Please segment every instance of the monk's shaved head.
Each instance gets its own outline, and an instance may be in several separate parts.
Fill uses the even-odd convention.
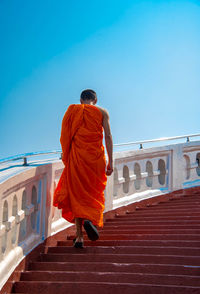
[[[84,101],[88,100],[95,101],[97,98],[96,92],[90,89],[85,89],[87,90],[82,91],[80,98]]]

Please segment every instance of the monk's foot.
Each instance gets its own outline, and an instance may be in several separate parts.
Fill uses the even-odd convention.
[[[84,246],[83,237],[78,237],[74,239],[73,242],[73,247],[78,248],[84,248]]]
[[[92,223],[90,220],[85,220],[84,223],[84,228],[86,232],[89,239],[93,241],[97,241],[95,240],[99,239],[99,234],[97,229]]]

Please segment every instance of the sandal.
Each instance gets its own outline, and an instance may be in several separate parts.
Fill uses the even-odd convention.
[[[84,223],[84,225],[83,225],[89,239],[93,241],[97,241],[95,240],[99,239],[99,234],[97,228],[93,225],[91,221],[87,220],[85,220]]]
[[[73,239],[73,247],[75,248],[79,248],[83,249],[84,247],[83,242],[76,242],[76,239],[77,238]]]

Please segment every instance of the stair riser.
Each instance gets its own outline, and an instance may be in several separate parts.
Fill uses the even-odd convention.
[[[114,219],[117,220],[123,221],[130,220],[136,220],[141,218],[144,219],[150,219],[154,220],[163,219],[174,219],[174,218],[178,220],[178,219],[185,220],[192,219],[196,220],[200,220],[200,212],[196,213],[174,213],[164,214],[155,213],[155,215],[150,213],[146,214],[141,213],[135,214],[130,215],[132,216],[125,215],[117,217]]]
[[[188,199],[186,198],[180,199],[176,199],[164,202],[161,202],[154,205],[150,205],[149,208],[158,206],[158,204],[161,208],[164,207],[171,207],[188,206],[186,205],[191,206],[195,206],[195,205],[199,206],[200,204],[200,197],[193,197],[195,198],[189,197]]]
[[[196,208],[190,209],[192,210],[186,209],[161,209],[157,210],[149,209],[143,210],[145,209],[137,210],[131,213],[127,213],[124,215],[117,215],[116,218],[123,218],[127,217],[128,218],[134,216],[138,216],[142,214],[142,215],[146,216],[150,215],[154,216],[160,215],[158,216],[167,215],[199,215],[200,207],[198,209]]]
[[[186,202],[192,203],[193,202],[200,202],[200,195],[198,194],[193,194],[195,195],[190,195],[182,197],[171,198],[170,197],[169,202],[173,203],[177,203],[177,202],[181,203]]]
[[[196,229],[159,229],[151,229],[147,230],[137,229],[136,228],[131,230],[132,229],[127,230],[125,227],[124,229],[120,230],[119,229],[120,234],[127,234],[131,235],[138,234],[186,234],[184,235],[191,234],[200,234],[200,230]],[[115,236],[117,231],[119,231],[115,229],[116,230],[107,230],[99,232],[100,233],[100,237],[109,234],[107,235],[115,234]]]
[[[169,220],[165,220],[161,219],[162,220],[152,219],[151,221],[149,220],[145,220],[131,219],[133,220],[124,219],[124,223],[122,220],[114,218],[115,219],[107,219],[105,225],[106,227],[116,225],[122,226],[125,224],[133,225],[136,224],[140,224],[155,225],[153,224],[160,225],[158,224],[165,225],[199,225],[200,223],[200,221],[199,220],[187,219],[189,218],[185,219]]]
[[[27,273],[22,273],[21,277],[21,281],[46,281],[65,282],[69,281],[80,282],[99,282],[122,283],[131,283],[138,284],[136,283],[163,285],[173,285],[196,286],[200,286],[200,281],[199,277],[181,276],[174,276],[156,275],[148,274],[118,273],[109,273],[107,272],[99,274],[100,273],[87,272],[83,273],[81,272],[75,273],[77,272],[67,272],[69,273],[61,272],[31,272]]]
[[[143,225],[132,225],[126,224],[125,226],[123,225],[114,225],[104,226],[104,228],[98,231],[101,233],[101,232],[105,232],[109,230],[117,230],[121,231],[129,229],[131,230],[140,229],[153,230],[153,229],[157,230],[158,229],[171,230],[175,229],[176,230],[180,229],[181,230],[200,230],[200,225],[163,225],[159,224],[155,225],[147,225],[149,224]]]
[[[180,235],[174,234],[165,235],[155,234],[139,234],[135,235],[123,234],[114,235],[104,234],[105,235],[101,235],[100,238],[102,241],[105,240],[145,240],[183,240],[200,241],[200,235],[188,235],[184,234]]]
[[[133,241],[127,240],[117,240],[119,241],[113,240],[115,241],[109,240],[98,240],[100,241],[93,242],[89,241],[85,241],[84,244],[86,246],[96,247],[101,246],[149,246],[163,246],[168,247],[166,246],[185,247],[189,247],[200,248],[200,241],[188,241],[182,240],[184,241],[176,240],[178,241],[162,240],[131,240]],[[61,246],[65,246],[72,247],[72,241],[59,241],[58,244],[59,248]]]
[[[199,226],[200,225],[200,221],[196,220],[193,221],[189,220],[180,220],[172,221],[174,220],[166,221],[161,220],[159,221],[150,221],[142,220],[138,221],[134,220],[129,221],[127,220],[124,222],[123,222],[119,220],[114,219],[110,219],[105,223],[105,227],[116,226],[124,226],[122,227],[129,225],[133,226],[136,225],[150,225],[152,226],[157,225],[155,226],[164,225],[183,225],[181,226],[188,225],[195,225]]]
[[[30,264],[29,269],[34,271],[38,270],[45,271],[75,271],[73,272],[79,271],[104,272],[125,272],[134,273],[167,274],[176,275],[177,273],[181,275],[200,276],[200,267],[186,267],[182,265],[174,265],[148,264],[126,263],[107,263],[102,262],[102,263],[97,262],[97,263],[93,262],[93,263],[86,262],[82,263],[74,262],[55,262],[51,263],[47,262],[35,262]]]
[[[180,212],[185,211],[189,212],[190,211],[198,211],[200,208],[200,204],[198,205],[189,205],[191,204],[185,205],[161,205],[159,204],[155,206],[149,206],[151,207],[145,206],[147,207],[136,208],[135,210],[131,211],[132,210],[126,212],[127,215],[135,214],[137,212],[145,212],[143,213],[152,212],[154,213],[159,212],[176,212],[174,211]]]
[[[133,215],[130,217],[126,216],[120,217],[116,217],[116,219],[114,220],[119,221],[117,220],[124,222],[127,220],[131,221],[132,220],[136,220],[134,221],[141,220],[177,220],[185,220],[192,219],[196,220],[200,222],[200,213],[196,214],[185,214],[179,215],[181,214],[174,214],[164,215],[155,214],[155,216],[151,214],[147,215],[142,214],[140,215]]]
[[[126,217],[122,218],[118,218],[107,220],[110,222],[118,222],[125,223],[126,221],[130,222],[131,221],[166,221],[170,221],[170,220],[175,222],[176,221],[181,221],[181,223],[184,221],[198,221],[199,224],[200,218],[200,213],[199,216],[189,216],[191,215],[186,216],[185,214],[181,216],[173,215],[175,216],[156,216],[156,215],[152,217],[148,216],[142,216],[144,215],[138,216],[132,216],[129,218]]]
[[[112,293],[119,294],[123,293],[124,294],[170,294],[181,294],[185,293],[189,294],[200,293],[197,287],[175,286],[156,286],[151,284],[147,285],[122,284],[116,283],[118,284],[106,283],[85,283],[81,282],[79,283],[69,282],[53,283],[37,282],[39,283],[31,282],[17,282],[15,285],[15,291],[22,292],[26,291],[30,293],[55,294],[55,293],[64,294],[68,293],[71,294],[87,294],[91,293],[100,294],[108,294]]]
[[[154,247],[132,247],[128,246],[130,247],[97,247],[84,248],[83,250],[79,250],[82,254],[93,253],[99,253],[110,254],[108,253],[115,254],[149,254],[174,255],[195,256],[200,256],[200,248],[195,249],[187,248],[174,248],[158,247],[152,248]],[[53,248],[49,248],[48,253],[56,253],[63,254],[61,253],[77,254],[77,252],[76,248],[66,247],[51,247]]]
[[[130,262],[141,263],[148,263],[169,264],[190,265],[199,266],[200,262],[200,257],[194,257],[188,256],[190,257],[180,256],[172,256],[144,255],[115,255],[107,254],[105,255],[101,254],[97,255],[93,254],[89,255],[89,254],[85,255],[81,254],[74,255],[66,254],[42,254],[41,257],[41,261],[56,262],[73,262],[71,261],[78,262],[76,261],[83,262],[97,262],[126,263]]]
[[[130,211],[132,210],[128,211],[128,214],[135,213],[135,211],[154,211],[174,210],[186,210],[199,209],[200,207],[200,202],[198,203],[193,202],[185,204],[177,203],[173,203],[167,202],[165,203],[159,203],[155,205],[150,206],[138,207],[134,209],[136,210]]]

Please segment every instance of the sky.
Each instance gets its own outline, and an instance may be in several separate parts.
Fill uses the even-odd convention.
[[[27,152],[56,149],[61,147],[59,142],[62,118],[69,104],[79,103],[81,90],[91,88],[97,92],[98,104],[109,111],[114,144],[165,137],[199,133],[200,117],[199,113],[200,85],[200,2],[193,0],[184,1],[150,0],[146,1],[120,0],[86,0],[82,1],[54,0],[0,0],[0,158]]]

